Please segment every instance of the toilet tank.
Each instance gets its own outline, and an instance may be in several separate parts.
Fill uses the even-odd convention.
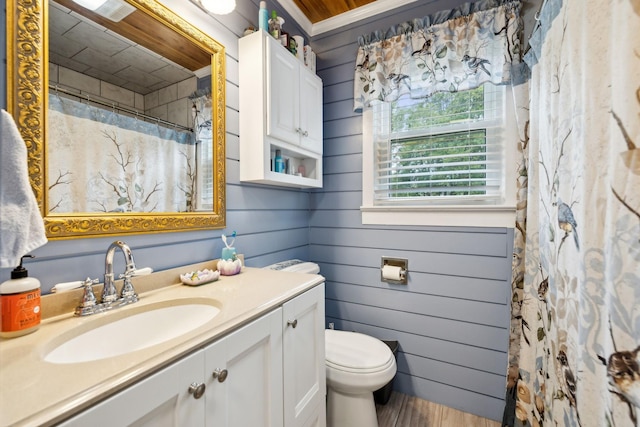
[[[293,259],[280,262],[265,267],[263,268],[283,271],[316,274],[320,273],[319,267],[316,263],[308,262],[303,261],[298,259]]]

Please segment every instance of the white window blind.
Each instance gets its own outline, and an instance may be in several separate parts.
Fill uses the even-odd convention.
[[[437,93],[426,99],[412,99],[404,97],[390,103],[378,103],[373,108],[374,171],[373,178],[374,205],[382,206],[386,205],[465,204],[498,204],[504,202],[505,164],[503,144],[504,134],[504,87],[486,84],[473,90],[451,93]]]

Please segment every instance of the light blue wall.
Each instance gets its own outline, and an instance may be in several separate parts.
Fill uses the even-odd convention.
[[[315,37],[313,41],[318,57],[318,72],[324,84],[324,188],[311,194],[310,254],[312,259],[320,264],[322,274],[326,277],[326,321],[335,323],[336,328],[367,333],[383,340],[399,340],[398,371],[394,387],[400,391],[495,420],[501,419],[504,403],[508,340],[510,279],[513,229],[363,226],[359,209],[362,201],[362,119],[360,114],[353,113],[353,82],[357,36],[451,7],[462,1],[424,1],[397,13],[386,14],[382,18],[352,25],[346,29]],[[409,285],[391,285],[380,280],[381,256],[409,258]]]
[[[362,226],[360,219],[362,154],[361,117],[352,112],[353,74],[357,35],[455,6],[463,1],[422,1],[399,12],[360,22],[346,29],[315,37],[311,43],[318,56],[318,73],[324,81],[325,188],[312,192],[246,185],[239,182],[239,145],[242,133],[238,126],[238,65],[237,40],[247,25],[256,25],[258,1],[239,0],[234,14],[219,19],[198,15],[189,17],[195,25],[202,27],[227,47],[227,230],[132,236],[123,238],[133,249],[138,267],[150,266],[158,270],[218,257],[222,244],[219,237],[222,232],[239,231],[236,247],[247,256],[247,265],[259,266],[294,257],[317,261],[327,280],[327,322],[334,322],[337,328],[361,331],[383,339],[393,339],[401,342],[395,388],[403,392],[494,419],[502,417],[509,324],[508,306],[512,229]],[[113,238],[101,238],[51,242],[33,253],[39,257],[28,265],[31,274],[41,279],[45,291],[58,282],[102,276],[105,250]],[[380,256],[408,257],[410,270],[408,286],[387,285],[379,280]],[[291,18],[286,17],[285,30],[295,33]],[[0,270],[0,282],[9,278],[9,269]],[[283,10],[270,1],[269,9]]]

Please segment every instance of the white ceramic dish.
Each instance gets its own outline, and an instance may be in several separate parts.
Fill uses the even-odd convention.
[[[212,282],[218,280],[220,273],[219,271],[205,269],[191,272],[180,275],[180,279],[183,284],[191,286],[197,286]]]

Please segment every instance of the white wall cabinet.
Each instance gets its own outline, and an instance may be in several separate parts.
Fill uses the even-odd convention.
[[[275,39],[262,30],[239,39],[240,149],[240,180],[275,185],[307,188],[322,187],[322,164],[323,142],[322,113],[322,81]],[[291,174],[274,172],[272,162],[276,150],[280,150],[283,158],[289,159]],[[299,170],[303,171],[300,176],[296,175]]]
[[[266,75],[267,121],[266,135],[294,145],[299,145],[303,148],[321,155],[323,151],[322,128],[322,82],[319,77],[312,73],[294,56],[273,39],[263,36],[266,42],[265,63]]]
[[[252,322],[92,407],[60,425],[66,427],[100,426],[109,427],[127,426],[146,427],[200,427],[204,426],[301,427],[311,426],[322,427],[326,425],[324,361],[324,284],[308,291]]]

